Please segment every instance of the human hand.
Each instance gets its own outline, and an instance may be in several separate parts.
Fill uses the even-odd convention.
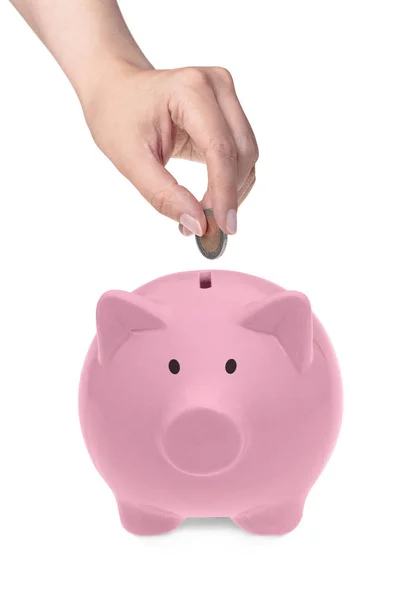
[[[207,207],[212,208],[219,227],[229,235],[237,232],[237,208],[249,193],[255,183],[255,164],[258,158],[258,149],[254,134],[237,98],[232,77],[224,68],[187,68],[171,70],[139,69],[128,61],[117,59],[105,68],[89,91],[80,97],[85,117],[95,142],[117,168],[159,212],[180,223],[179,228],[184,235],[204,234],[207,226],[203,210]],[[167,171],[166,166],[170,158],[181,158],[206,163],[208,176],[208,188],[201,203]]]

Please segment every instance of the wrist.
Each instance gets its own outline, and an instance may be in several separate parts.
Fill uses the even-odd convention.
[[[144,70],[151,70],[154,68],[141,51],[132,37],[132,39],[130,43],[118,48],[107,48],[103,45],[100,51],[93,52],[92,57],[87,56],[86,60],[81,60],[75,71],[69,78],[82,105],[83,106],[90,102],[102,89],[112,87],[114,81],[126,72],[140,72]]]

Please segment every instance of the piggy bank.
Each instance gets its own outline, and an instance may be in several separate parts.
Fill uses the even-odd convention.
[[[217,270],[177,273],[152,281],[133,292],[109,291],[98,302],[96,316],[97,334],[87,354],[80,381],[79,400],[80,420],[85,443],[95,466],[115,496],[122,525],[131,533],[142,535],[160,534],[173,530],[187,517],[229,516],[239,527],[254,534],[279,535],[293,530],[301,520],[307,495],[329,459],[339,432],[342,413],[342,393],[340,373],[334,351],[325,330],[312,312],[309,301],[302,293],[286,290],[266,280],[241,273]]]

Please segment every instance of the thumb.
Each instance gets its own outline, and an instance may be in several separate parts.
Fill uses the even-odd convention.
[[[165,216],[180,223],[182,227],[197,235],[203,235],[207,227],[205,216],[200,204],[188,189],[178,184],[176,180],[154,156],[152,155],[134,161],[134,170],[129,178],[133,184],[148,202],[159,212]]]

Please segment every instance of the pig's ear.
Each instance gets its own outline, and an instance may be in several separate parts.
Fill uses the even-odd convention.
[[[99,360],[101,364],[105,364],[129,336],[131,332],[159,329],[166,326],[162,316],[157,314],[161,312],[159,305],[145,298],[131,293],[119,291],[112,291],[104,293],[98,303],[96,313],[96,320]]]
[[[245,315],[241,322],[243,327],[262,333],[273,335],[278,341],[297,370],[303,372],[311,365],[313,358],[313,322],[311,306],[307,297],[299,292],[282,292],[268,300],[249,306]]]

